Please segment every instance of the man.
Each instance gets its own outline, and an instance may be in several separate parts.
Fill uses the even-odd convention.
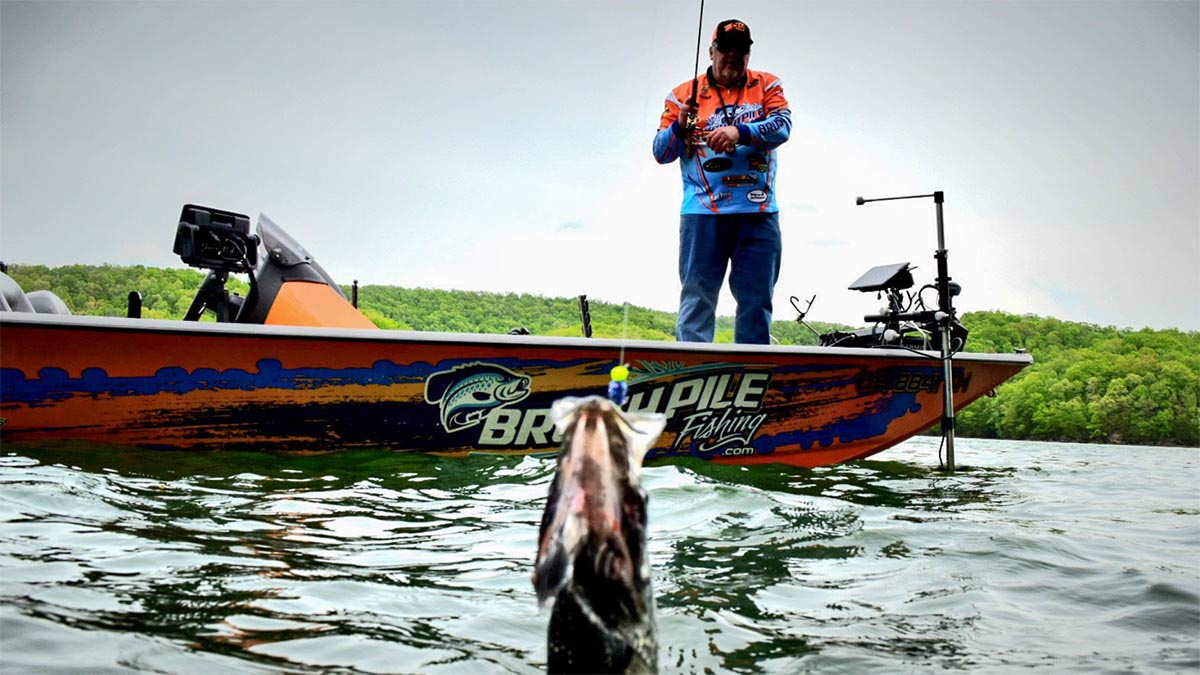
[[[747,70],[752,42],[748,25],[733,18],[717,24],[709,50],[712,66],[695,82],[685,81],[669,93],[652,150],[660,165],[680,160],[684,196],[681,209],[679,270],[682,287],[676,335],[678,341],[711,342],[714,334],[716,306],[727,268],[730,288],[737,303],[734,338],[740,344],[769,344],[773,291],[780,269],[781,243],[776,195],[776,148],[788,139],[791,127],[790,113],[780,80],[770,73]],[[688,123],[692,114],[696,122],[693,128]]]

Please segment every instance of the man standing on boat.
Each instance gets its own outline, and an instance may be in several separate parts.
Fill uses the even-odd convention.
[[[773,290],[779,274],[782,247],[776,198],[776,148],[790,138],[791,116],[780,80],[770,73],[747,69],[752,41],[748,25],[732,18],[717,24],[709,50],[712,65],[706,73],[673,89],[667,97],[658,132],[653,143],[654,156],[661,165],[680,160],[684,196],[681,209],[679,270],[682,287],[676,335],[678,341],[711,342],[714,336],[716,307],[727,268],[730,288],[737,303],[734,339],[741,344],[769,344]]]

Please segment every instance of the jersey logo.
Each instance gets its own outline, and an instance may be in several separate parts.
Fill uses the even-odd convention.
[[[722,176],[722,183],[728,187],[742,187],[756,185],[758,182],[758,174],[735,174]]]
[[[732,168],[733,164],[732,159],[725,157],[716,157],[704,162],[703,169],[707,172],[722,172]]]

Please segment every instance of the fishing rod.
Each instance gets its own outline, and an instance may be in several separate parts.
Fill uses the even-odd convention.
[[[685,122],[686,142],[686,156],[690,158],[694,153],[695,145],[693,133],[698,121],[698,115],[695,107],[698,87],[698,66],[699,62],[703,29],[704,0],[701,0],[698,25],[696,53],[694,67],[694,75],[690,100],[692,101],[693,108]]]

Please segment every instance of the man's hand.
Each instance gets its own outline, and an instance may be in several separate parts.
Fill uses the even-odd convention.
[[[708,147],[715,152],[720,153],[733,153],[740,138],[740,134],[736,126],[724,126],[716,129],[710,132],[705,136],[705,140]]]
[[[681,126],[686,128],[696,123],[695,117],[697,110],[696,102],[693,98],[689,98],[680,105],[678,120]]]

